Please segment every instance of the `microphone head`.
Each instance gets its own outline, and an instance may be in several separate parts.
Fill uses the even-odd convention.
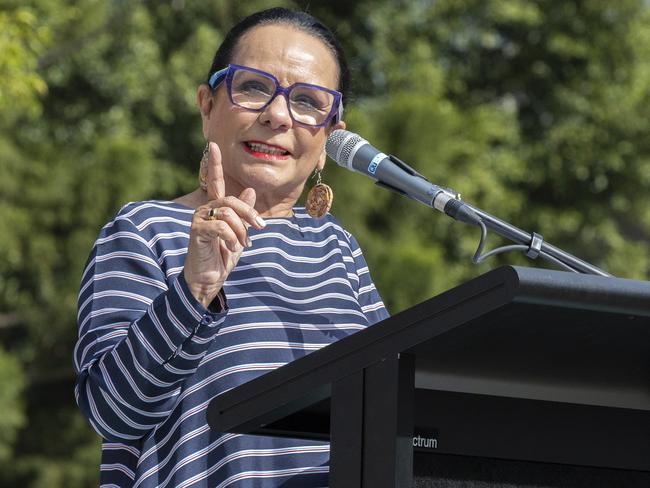
[[[326,145],[326,154],[339,165],[354,171],[352,163],[354,149],[361,143],[368,143],[358,135],[349,131],[341,129],[337,129],[329,135]]]

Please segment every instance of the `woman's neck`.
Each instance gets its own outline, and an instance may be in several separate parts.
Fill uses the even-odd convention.
[[[292,200],[287,200],[271,203],[262,199],[258,199],[255,206],[256,209],[263,218],[269,218],[292,217],[294,213],[293,208],[296,202]],[[209,200],[206,192],[198,188],[192,192],[172,200],[179,204],[195,209],[200,206],[206,204]]]

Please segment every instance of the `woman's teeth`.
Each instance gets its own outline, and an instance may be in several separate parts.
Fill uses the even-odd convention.
[[[246,142],[246,144],[252,151],[273,155],[287,155],[288,153],[287,151],[272,147],[263,144]]]

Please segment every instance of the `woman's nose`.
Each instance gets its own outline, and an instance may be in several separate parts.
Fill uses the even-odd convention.
[[[275,130],[288,128],[292,126],[293,121],[290,115],[288,101],[285,95],[279,93],[264,110],[260,114],[260,121],[261,123],[270,127]]]

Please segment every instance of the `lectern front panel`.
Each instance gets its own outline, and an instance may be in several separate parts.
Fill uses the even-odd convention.
[[[620,469],[650,471],[650,412],[522,399],[416,389],[414,422],[416,436],[421,432],[436,432],[436,447],[427,451],[436,453],[589,466],[596,466]]]

